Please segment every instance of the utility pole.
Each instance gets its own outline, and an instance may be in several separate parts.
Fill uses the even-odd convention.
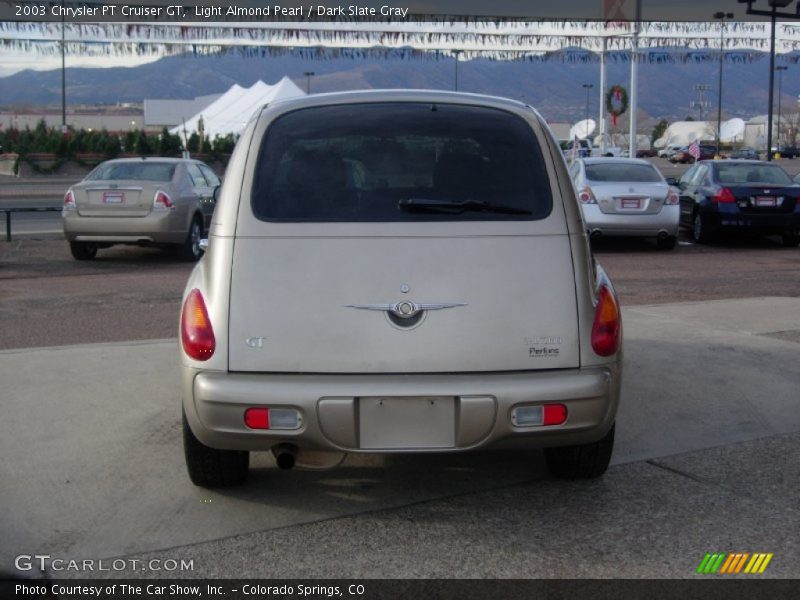
[[[718,101],[717,125],[716,132],[716,156],[720,156],[721,131],[722,100],[723,67],[724,57],[724,42],[725,20],[733,18],[734,14],[729,12],[727,13],[719,11],[712,15],[714,19],[720,20],[720,43],[719,66]]]
[[[781,99],[782,77],[782,72],[788,70],[788,66],[776,66],[775,69],[778,74],[778,109],[777,132],[777,145],[780,152],[781,142]]]
[[[463,50],[453,50],[452,52],[454,56],[455,62],[455,75],[454,90],[458,92],[458,76],[459,68],[458,70],[459,62],[459,57],[463,52]]]
[[[704,121],[704,110],[709,108],[710,104],[706,99],[706,93],[711,90],[711,85],[707,84],[696,84],[694,88],[698,95],[698,100],[690,102],[690,109],[695,109],[699,110],[699,120]]]
[[[589,132],[588,126],[589,114],[590,90],[594,87],[593,84],[582,84],[582,87],[587,90],[586,103],[585,119],[586,125],[585,130],[586,136],[584,136],[588,138]]]
[[[311,77],[315,75],[315,72],[311,71],[305,71],[304,74],[307,80],[306,83],[306,94],[310,94]]]

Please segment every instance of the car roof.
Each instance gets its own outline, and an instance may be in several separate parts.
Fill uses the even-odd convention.
[[[275,101],[263,107],[279,106],[283,108],[287,105],[293,104],[304,107],[321,106],[335,104],[375,102],[437,102],[446,103],[450,102],[462,104],[471,103],[478,105],[502,108],[523,109],[534,110],[529,105],[509,98],[480,94],[434,90],[400,89],[380,89],[376,90],[364,90],[328,93],[291,97]]]
[[[113,159],[103,162],[106,163],[145,163],[149,162],[168,163],[195,163],[200,162],[194,159],[190,159],[166,157],[124,157],[126,158]]]
[[[606,164],[610,163],[629,164],[641,164],[651,166],[653,166],[651,162],[645,159],[625,157],[592,157],[590,158],[586,158],[580,159],[586,164]]]

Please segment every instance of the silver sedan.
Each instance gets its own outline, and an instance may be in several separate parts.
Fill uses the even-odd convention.
[[[203,254],[199,243],[203,233],[208,227],[214,207],[214,192],[221,182],[208,166],[196,160],[165,158],[131,158],[107,161],[97,166],[84,180],[70,188],[65,195],[62,214],[65,235],[76,260],[89,260],[95,257],[98,249],[117,244],[163,244],[175,248],[182,257],[188,260],[196,260]]]
[[[624,236],[655,237],[660,248],[671,249],[675,247],[678,233],[680,210],[678,193],[666,181],[659,171],[648,160],[623,158],[587,158],[577,160],[570,166],[570,176],[574,184],[587,230],[594,239],[603,236]]]

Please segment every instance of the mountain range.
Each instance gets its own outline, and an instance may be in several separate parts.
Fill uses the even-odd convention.
[[[145,99],[179,99],[223,92],[235,83],[246,87],[259,80],[273,84],[286,74],[304,89],[310,83],[312,93],[352,89],[409,88],[454,89],[455,63],[449,58],[422,60],[369,60],[347,59],[309,60],[289,55],[257,57],[229,53],[216,56],[174,56],[136,67],[66,68],[67,103],[72,104],[93,104],[140,103]],[[599,62],[585,61],[567,52],[548,61],[525,61],[503,62],[483,59],[458,62],[459,90],[503,96],[523,100],[535,107],[549,120],[573,122],[586,116],[587,90],[583,85],[591,83],[588,99],[590,116],[597,113],[599,100]],[[690,102],[698,99],[697,84],[708,84],[706,117],[716,113],[718,71],[719,63],[712,60],[699,62],[674,60],[639,65],[639,103],[642,118],[700,119],[700,112],[690,108]],[[767,112],[769,64],[766,54],[756,53],[753,61],[724,64],[723,117],[749,117]],[[20,110],[27,105],[61,105],[61,72],[25,70],[0,79],[0,104],[6,109]],[[796,111],[800,80],[796,56],[784,60],[789,69],[782,72],[782,103],[784,112]],[[630,88],[630,64],[625,61],[609,61],[607,88],[615,84]],[[315,72],[309,82],[305,72]]]

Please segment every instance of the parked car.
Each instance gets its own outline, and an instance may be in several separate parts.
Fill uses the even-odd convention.
[[[800,188],[781,167],[773,163],[762,161],[727,160],[723,161],[702,161],[687,170],[679,181],[682,224],[691,229],[695,240],[700,243],[713,242],[721,232],[747,232],[765,235],[781,235],[784,245],[791,247],[797,246],[800,239]]]
[[[228,168],[204,257],[188,278],[180,321],[185,458],[191,481],[205,487],[233,485],[246,479],[250,451],[272,451],[280,468],[311,461],[310,450],[326,456],[344,453],[460,452],[492,446],[543,447],[550,471],[562,477],[595,477],[604,472],[611,454],[621,374],[621,325],[616,293],[601,267],[593,263],[586,236],[580,227],[580,211],[559,149],[540,115],[520,102],[471,94],[396,90],[313,95],[271,103],[256,115],[242,134]]]
[[[62,214],[64,231],[74,258],[78,260],[89,260],[95,258],[99,248],[106,248],[116,244],[157,244],[171,246],[186,260],[196,260],[203,254],[199,242],[210,221],[214,208],[214,191],[220,184],[220,180],[206,164],[196,160],[165,158],[129,158],[106,161],[100,164],[81,182],[71,187],[65,194]]]
[[[665,148],[658,152],[658,157],[666,158],[669,159],[682,147],[678,144],[668,144]]]
[[[778,152],[782,158],[787,158],[792,159],[797,158],[800,154],[800,149],[793,145],[780,145],[772,148],[772,153]]]
[[[687,146],[682,148],[675,153],[669,160],[674,163],[689,164],[696,162],[696,160],[703,160],[713,159],[716,154],[716,148],[714,145],[700,144],[699,147],[700,154],[699,159],[696,159],[689,151],[689,147]]]
[[[746,148],[741,148],[732,152],[730,156],[731,160],[732,159],[760,160],[760,153],[755,148],[749,147],[744,147]]]
[[[577,192],[587,232],[594,238],[605,236],[631,236],[655,238],[659,247],[666,249],[675,248],[679,225],[679,198],[675,189],[671,188],[659,171],[648,160],[615,158],[591,158],[577,161],[570,168],[570,175]]]
[[[655,157],[657,154],[656,150],[651,148],[652,149],[638,149],[636,153],[636,158],[646,158]]]

